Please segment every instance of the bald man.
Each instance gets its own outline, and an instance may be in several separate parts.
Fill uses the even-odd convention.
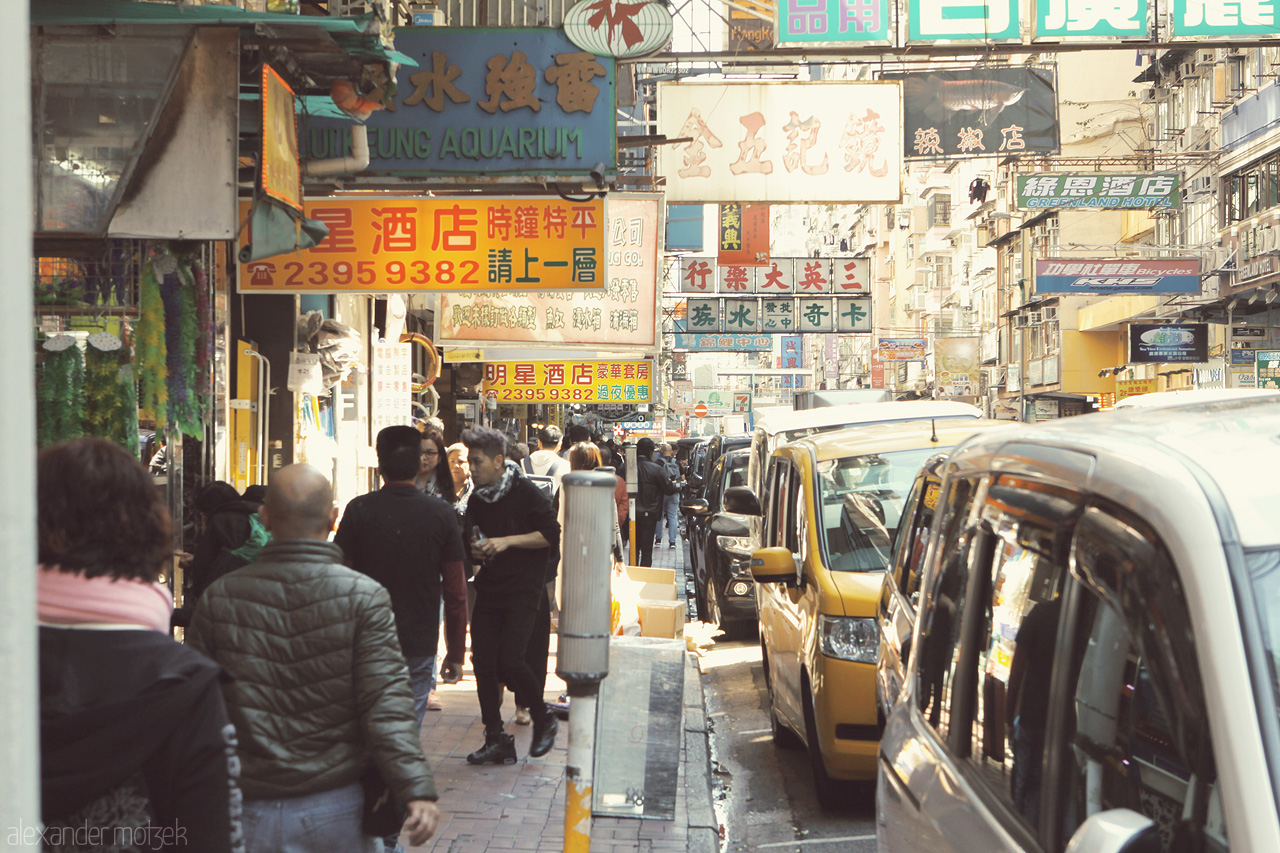
[[[411,845],[425,845],[440,819],[431,772],[421,749],[407,668],[398,643],[388,592],[376,581],[343,565],[342,551],[327,540],[338,515],[329,482],[316,468],[295,464],[276,472],[267,489],[260,517],[274,537],[253,563],[212,583],[199,601],[186,636],[187,643],[217,661],[234,677],[223,689],[241,760],[246,850],[321,853],[337,850],[373,853],[383,827],[362,827],[364,792],[386,788],[405,814],[403,828]],[[323,837],[312,838],[312,826],[324,823]]]

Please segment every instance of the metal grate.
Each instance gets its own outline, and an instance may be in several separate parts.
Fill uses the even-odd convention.
[[[88,314],[137,316],[138,308],[138,285],[143,243],[136,240],[102,240],[67,243],[60,241],[45,246],[37,242],[33,266],[36,314],[60,315]]]

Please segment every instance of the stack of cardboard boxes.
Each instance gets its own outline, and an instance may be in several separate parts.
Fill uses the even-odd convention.
[[[640,635],[646,637],[683,638],[685,619],[685,605],[678,600],[675,569],[629,566],[625,566],[625,577],[633,583],[640,585],[637,606],[639,613]]]

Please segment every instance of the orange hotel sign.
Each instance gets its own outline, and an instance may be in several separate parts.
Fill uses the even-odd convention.
[[[442,291],[457,292],[605,290],[607,283],[604,252],[606,221],[603,199],[580,202],[538,197],[481,197],[464,199],[448,198],[307,199],[303,215],[326,223],[330,234],[316,247],[239,265],[238,292],[311,293]],[[248,218],[248,201],[239,206],[242,221]],[[245,233],[241,243],[252,243],[252,235]]]

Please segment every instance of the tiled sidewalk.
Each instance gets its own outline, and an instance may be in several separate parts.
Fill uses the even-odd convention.
[[[508,693],[503,708],[508,720],[507,731],[515,735],[518,760],[515,765],[470,766],[464,756],[483,744],[483,728],[468,659],[466,677],[458,685],[441,685],[439,694],[444,710],[428,713],[422,728],[422,740],[435,777],[442,819],[430,843],[411,850],[447,853],[474,853],[505,850],[560,851],[564,846],[565,778],[568,726],[563,720],[555,747],[542,758],[527,758],[532,727],[513,724],[514,702]],[[704,700],[696,659],[686,656],[683,736],[675,820],[647,820],[594,817],[590,842],[592,853],[684,851],[716,853],[719,846],[718,828],[712,807]],[[665,542],[654,551],[654,566],[683,570],[684,546],[668,550]],[[555,701],[565,686],[554,674],[554,635],[546,697]],[[626,677],[615,671],[609,678]]]

